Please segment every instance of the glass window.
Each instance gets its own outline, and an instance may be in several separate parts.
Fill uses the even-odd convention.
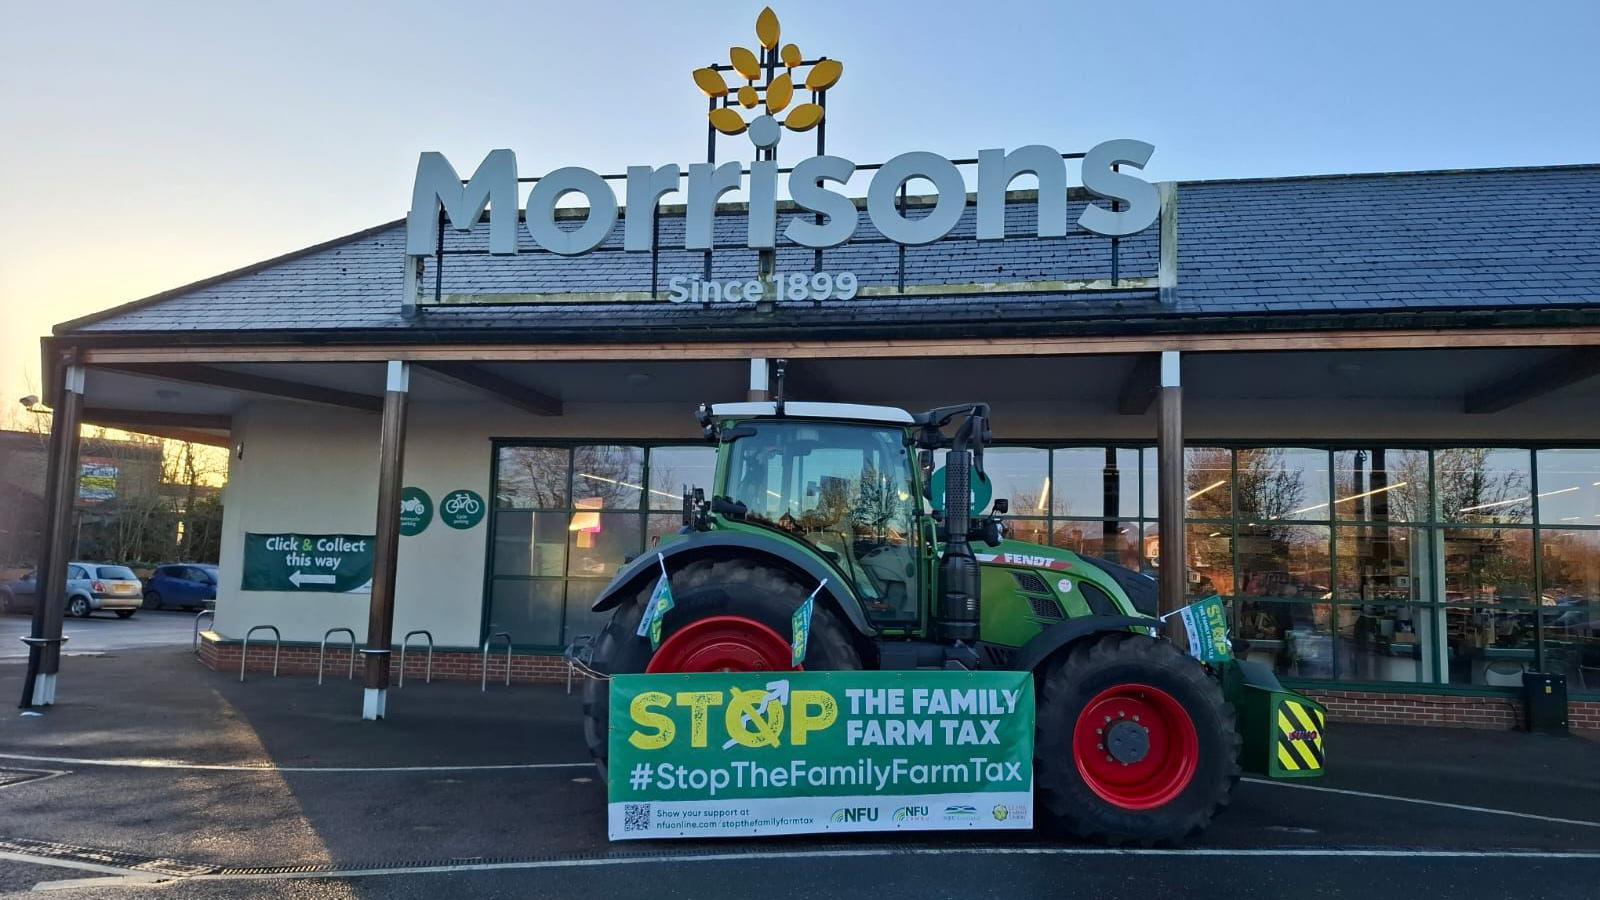
[[[1050,451],[1040,449],[1017,447],[991,447],[984,450],[984,469],[993,487],[993,497],[1008,499],[1011,513],[1021,516],[1043,516],[1049,514],[1052,485],[1048,473]]]
[[[1447,604],[1515,604],[1528,605],[1532,603],[1534,582],[1531,529],[1450,528],[1443,530],[1444,594]]]
[[[1292,600],[1319,600],[1328,598],[1330,590],[1330,530],[1327,526],[1246,524],[1238,527],[1237,542],[1241,585],[1238,595],[1243,596]]]
[[[1232,516],[1232,451],[1220,448],[1188,448],[1185,452],[1187,489],[1186,500],[1186,517],[1206,519],[1227,518]]]
[[[559,646],[561,639],[561,623],[564,582],[556,580],[496,579],[492,584],[488,633],[505,631],[511,634],[513,643],[519,645]]]
[[[1143,555],[1145,543],[1141,524],[1136,521],[1071,521],[1055,520],[1049,544],[1073,551],[1081,556],[1105,559],[1136,571],[1149,571],[1152,567],[1146,563]],[[1155,534],[1153,526],[1149,533]]]
[[[1424,667],[1425,637],[1431,633],[1437,609],[1409,605],[1374,603],[1362,605],[1341,605],[1337,607],[1336,676],[1342,680],[1369,682],[1416,682],[1428,680]]]
[[[1339,520],[1424,522],[1432,519],[1428,496],[1429,486],[1428,453],[1424,450],[1403,450],[1379,448],[1337,451],[1333,454],[1336,491],[1334,514]]]
[[[1541,606],[1566,605],[1571,602],[1600,600],[1600,529],[1546,529],[1541,533],[1542,587]]]
[[[1337,570],[1336,598],[1341,601],[1386,602],[1427,601],[1426,582],[1431,568],[1429,543],[1425,532],[1412,528],[1384,526],[1342,526],[1336,529]]]
[[[1234,632],[1239,641],[1239,652],[1244,659],[1270,666],[1276,674],[1287,677],[1324,679],[1334,677],[1332,607],[1327,603],[1310,603],[1287,599],[1240,599]]]
[[[1140,501],[1139,494],[1140,450],[1128,448],[1066,448],[1053,451],[1052,494],[1053,515],[1080,518],[1090,517],[1137,518]]]
[[[1044,545],[1050,545],[1050,532],[1048,520],[1040,518],[1021,518],[1006,516],[1005,521],[1006,537],[1013,540]],[[983,545],[979,544],[977,550],[981,553]]]
[[[1233,528],[1229,525],[1192,524],[1187,526],[1186,545],[1189,570],[1187,574],[1188,596],[1194,599],[1215,595],[1230,597],[1236,593],[1233,562]],[[1159,540],[1147,542],[1147,546],[1156,556],[1147,556],[1153,564],[1158,564]],[[1156,528],[1152,525],[1151,532],[1156,534]]]
[[[712,491],[716,460],[716,448],[708,446],[652,448],[649,453],[649,508],[653,510],[681,510],[683,494],[695,487],[703,488],[709,498]]]
[[[576,509],[639,509],[641,500],[643,473],[644,449],[639,447],[607,445],[587,445],[574,448],[573,463],[573,504]]]
[[[497,487],[496,506],[502,508],[563,509],[567,507],[569,475],[569,452],[567,448],[543,447],[502,447],[497,462]]]
[[[97,578],[109,580],[136,580],[137,577],[133,571],[123,566],[109,566],[104,565],[96,567]]]
[[[590,580],[576,579],[567,583],[566,592],[564,630],[562,646],[568,645],[579,636],[587,635],[597,638],[612,617],[612,609],[599,613],[592,612],[591,608],[595,600],[608,583],[604,580]]]
[[[1520,687],[1522,673],[1535,667],[1535,611],[1486,607],[1450,607],[1445,609],[1447,634],[1449,683],[1489,687]]]
[[[681,512],[668,514],[664,513],[655,513],[647,516],[644,548],[644,552],[652,552],[668,537],[679,533],[684,527]]]
[[[641,517],[636,513],[599,512],[598,499],[579,500],[579,507],[571,514],[568,526],[568,575],[590,577],[611,576],[626,563],[641,552]],[[582,504],[587,502],[595,505],[587,510]]]
[[[1242,518],[1325,520],[1329,517],[1328,480],[1329,453],[1323,450],[1275,447],[1269,448],[1240,449],[1236,454],[1238,515]]]
[[[1600,525],[1600,450],[1557,449],[1537,451],[1539,521],[1544,524],[1566,526],[1582,524]]]
[[[560,512],[539,512],[519,510],[498,511],[495,517],[493,570],[495,575],[536,576],[562,576],[565,572],[565,556],[567,545],[567,514]]]
[[[1526,449],[1503,449],[1445,448],[1435,452],[1435,475],[1441,521],[1471,523],[1502,524],[1531,522],[1532,503],[1531,484],[1531,453]]]

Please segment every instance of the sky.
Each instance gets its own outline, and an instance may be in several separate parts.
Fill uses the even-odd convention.
[[[494,148],[513,148],[525,175],[571,164],[616,173],[628,165],[696,162],[704,155],[704,101],[689,78],[692,68],[725,60],[729,45],[754,46],[753,24],[762,2],[276,2],[5,3],[0,37],[0,423],[14,419],[15,399],[38,388],[38,338],[56,323],[402,216],[420,151],[439,150],[466,172]],[[1599,162],[1600,4],[1593,0],[1261,2],[1005,2],[779,0],[784,42],[844,61],[845,75],[828,97],[828,151],[865,164],[915,149],[957,158],[1036,142],[1071,151],[1111,138],[1136,137],[1158,148],[1143,177],[1160,180]],[[793,163],[800,153],[780,145],[780,161]]]

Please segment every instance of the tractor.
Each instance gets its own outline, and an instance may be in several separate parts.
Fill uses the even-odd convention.
[[[1080,837],[1109,843],[1175,844],[1200,831],[1227,802],[1242,770],[1291,779],[1321,774],[1323,709],[1283,688],[1266,666],[1232,659],[1206,666],[1165,637],[1155,579],[1103,559],[1005,538],[1006,499],[992,499],[982,459],[991,438],[989,407],[981,403],[946,406],[917,415],[893,407],[775,400],[701,405],[697,421],[719,451],[712,491],[685,491],[682,530],[623,567],[592,607],[614,615],[589,648],[591,667],[603,674],[790,670],[790,616],[816,591],[803,669],[810,670],[1021,670],[1034,674],[1036,691],[1035,787],[1041,822]],[[604,682],[589,680],[584,697],[586,741],[603,772],[607,753],[608,693]],[[663,619],[659,647],[635,634],[660,573],[666,572],[676,604]]]

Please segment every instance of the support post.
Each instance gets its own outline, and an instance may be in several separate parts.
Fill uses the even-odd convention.
[[[389,684],[399,529],[399,507],[402,484],[410,363],[390,360],[387,364],[387,380],[382,417],[379,462],[379,483],[373,573],[366,644],[362,652],[365,658],[365,683],[362,718],[367,721],[385,718],[387,691]]]
[[[1158,395],[1158,457],[1159,611],[1163,615],[1183,607],[1187,590],[1186,537],[1184,525],[1186,495],[1180,364],[1180,354],[1176,351],[1163,351],[1160,355],[1160,387]]]
[[[750,379],[747,399],[754,402],[765,401],[769,399],[769,379],[768,360],[764,358],[751,358],[750,363]]]
[[[1168,306],[1176,304],[1178,297],[1178,191],[1176,182],[1161,182],[1156,185],[1161,203],[1159,221],[1158,295],[1159,303]]]
[[[37,569],[36,596],[29,637],[24,639],[29,651],[20,707],[53,706],[63,638],[65,582],[69,561],[74,549],[73,513],[79,465],[80,432],[86,370],[71,357],[64,366],[60,391],[53,410],[46,478],[46,517],[45,539]]]

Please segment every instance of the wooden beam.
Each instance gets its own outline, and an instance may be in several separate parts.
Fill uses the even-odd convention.
[[[796,359],[827,359],[1007,356],[1082,356],[1156,353],[1166,350],[1194,352],[1270,352],[1332,350],[1600,347],[1600,328],[1586,326],[1556,329],[1420,329],[1222,333],[1199,335],[1128,336],[1079,336],[1036,338],[991,338],[848,341],[820,340],[687,342],[620,344],[448,344],[293,345],[84,348],[84,362],[104,367],[169,363],[383,362],[393,359],[421,362],[634,361],[652,360],[781,358]]]
[[[238,372],[207,366],[155,361],[133,365],[112,365],[99,368],[127,375],[186,383],[294,400],[308,403],[373,412],[382,411],[383,399],[379,397],[266,376]],[[328,357],[322,361],[350,362],[348,358]],[[186,361],[183,356],[169,356],[165,359]]]
[[[134,430],[141,426],[218,430],[226,431],[231,430],[231,417],[227,415],[162,411],[128,410],[94,407],[87,407],[84,411],[84,420],[90,424]]]
[[[441,379],[483,392],[498,400],[533,414],[543,416],[559,416],[563,414],[563,405],[561,400],[502,377],[479,366],[465,363],[438,362],[418,364],[418,369]]]
[[[1568,386],[1600,375],[1600,349],[1583,348],[1568,351],[1546,361],[1521,370],[1505,378],[1482,386],[1468,393],[1464,399],[1464,411],[1469,414],[1487,414],[1501,411]]]
[[[144,434],[176,441],[226,448],[233,446],[230,438],[231,418],[224,415],[86,408],[83,413],[83,420],[86,424]]]
[[[1125,379],[1119,394],[1117,409],[1120,415],[1136,416],[1146,414],[1156,399],[1159,390],[1160,358],[1158,354],[1144,354],[1137,358],[1134,365]]]

